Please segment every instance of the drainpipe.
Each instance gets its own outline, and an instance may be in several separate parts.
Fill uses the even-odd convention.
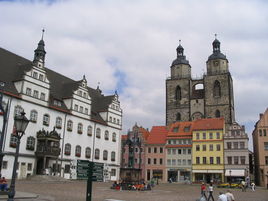
[[[60,166],[60,178],[62,175],[61,176],[62,172],[62,170],[61,172],[62,166],[63,156],[64,148],[64,144],[65,134],[66,126],[67,112],[65,115],[64,122],[63,133],[62,144],[61,157],[60,161],[61,159]]]

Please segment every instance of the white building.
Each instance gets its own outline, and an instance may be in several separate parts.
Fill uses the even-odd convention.
[[[45,53],[43,37],[39,42],[34,54],[34,60],[30,61],[4,49],[0,48],[0,81],[6,85],[2,88],[4,104],[8,104],[8,108],[7,112],[8,116],[7,126],[4,132],[3,150],[4,154],[2,170],[2,175],[7,178],[11,178],[16,144],[16,137],[13,136],[14,115],[19,113],[23,110],[30,121],[24,135],[21,140],[19,155],[18,178],[24,178],[30,175],[47,173],[48,174],[58,174],[63,177],[70,178],[71,161],[76,160],[89,160],[94,162],[103,163],[108,173],[105,179],[115,180],[119,179],[120,161],[122,117],[122,113],[117,93],[110,96],[104,96],[99,88],[93,89],[87,86],[87,81],[84,75],[82,80],[75,81],[45,67]],[[3,115],[0,115],[0,128],[2,131],[3,119]]]

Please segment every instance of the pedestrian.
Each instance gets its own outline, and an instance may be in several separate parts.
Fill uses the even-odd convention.
[[[5,177],[1,177],[3,178],[0,178],[0,190],[3,191],[7,191],[8,187],[7,181],[6,181]]]
[[[241,183],[242,192],[246,192],[246,184],[244,180],[242,180]]]
[[[230,190],[227,190],[227,193],[225,195],[227,196],[227,200],[230,201],[235,201],[234,195],[232,194]]]
[[[212,201],[214,201],[213,192],[213,185],[211,182],[210,185],[208,188],[208,193],[209,193],[207,201],[211,201],[210,200],[211,197]]]
[[[227,197],[223,192],[219,192],[219,194],[218,201],[228,201],[227,198]]]
[[[251,185],[252,191],[255,191],[255,188],[256,186],[254,182],[253,181]]]
[[[206,201],[207,200],[206,191],[206,186],[204,182],[202,182],[201,187],[201,196],[205,197]]]

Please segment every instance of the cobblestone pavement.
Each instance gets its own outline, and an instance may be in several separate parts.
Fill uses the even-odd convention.
[[[93,184],[93,196],[92,201],[103,201],[106,199],[111,199],[129,201],[196,201],[200,196],[200,185],[192,185],[174,184],[176,183],[168,184],[160,184],[154,187],[152,191],[118,191],[110,189],[111,183],[101,183],[97,182]],[[86,181],[53,182],[31,181],[17,181],[16,187],[17,191],[33,193],[39,195],[37,201],[86,201]],[[243,192],[239,189],[231,189],[237,201],[268,201],[268,190],[263,188],[259,188],[254,192],[248,190],[247,192]],[[215,201],[217,201],[217,198],[220,191],[226,192],[226,189],[215,188],[214,195]],[[35,199],[29,200],[26,201],[33,201],[37,199]]]

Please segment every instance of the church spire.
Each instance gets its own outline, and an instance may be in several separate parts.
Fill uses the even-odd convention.
[[[179,45],[176,49],[177,53],[177,58],[173,61],[171,66],[177,65],[180,64],[185,64],[189,65],[189,61],[187,59],[186,61],[186,56],[184,54],[184,49],[181,44],[181,40],[179,40]]]
[[[40,41],[39,41],[37,49],[35,49],[34,60],[33,62],[35,63],[40,62],[44,64],[45,60],[45,56],[46,52],[44,46],[45,48],[45,44],[43,39],[45,30],[43,28],[42,32],[42,36]]]
[[[213,48],[213,53],[220,53],[220,42],[217,38],[217,34],[215,34],[215,39],[212,44]]]

